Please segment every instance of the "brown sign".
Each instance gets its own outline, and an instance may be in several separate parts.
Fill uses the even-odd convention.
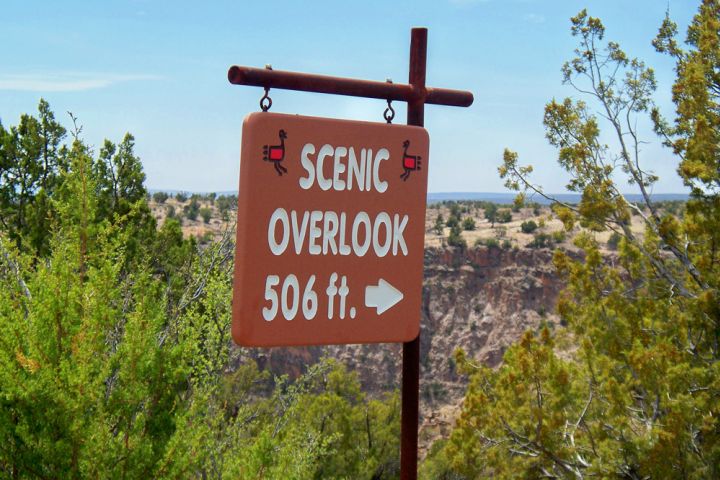
[[[308,117],[261,112],[249,115],[243,124],[234,284],[232,334],[236,343],[247,346],[272,346],[386,342],[412,341],[419,332],[421,301],[429,138],[424,128]]]

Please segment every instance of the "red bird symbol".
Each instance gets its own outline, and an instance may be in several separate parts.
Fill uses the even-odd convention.
[[[283,173],[287,173],[287,169],[281,164],[285,156],[285,146],[284,141],[287,137],[286,132],[282,129],[279,131],[280,145],[263,145],[263,160],[266,161],[273,162],[276,172],[282,177]]]
[[[412,171],[421,170],[421,156],[415,155],[409,155],[407,151],[410,144],[409,139],[403,142],[404,151],[402,160],[404,173],[399,177],[406,181]]]

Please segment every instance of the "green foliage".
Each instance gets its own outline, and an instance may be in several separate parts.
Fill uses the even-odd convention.
[[[220,213],[220,216],[223,221],[228,221],[230,218],[230,212],[236,209],[238,200],[236,195],[229,196],[221,195],[215,199],[215,204],[218,209]]]
[[[717,74],[720,56],[720,1],[703,0],[688,32],[687,52],[674,40],[675,26],[667,18],[654,45],[676,58],[677,79],[672,91],[677,115],[673,124],[663,119],[653,105],[654,73],[639,60],[629,58],[616,42],[606,41],[603,23],[583,11],[573,18],[571,32],[580,41],[574,58],[563,66],[564,81],[590,97],[588,104],[581,100],[553,101],[546,106],[544,122],[549,142],[559,149],[558,162],[571,175],[567,188],[582,194],[578,206],[557,202],[553,209],[570,231],[576,223],[588,229],[574,238],[575,246],[583,252],[579,259],[556,251],[554,264],[567,283],[556,307],[567,329],[531,331],[505,353],[503,364],[496,370],[476,366],[460,351],[457,368],[471,376],[460,419],[441,455],[443,469],[471,478],[491,475],[498,478],[720,478],[720,361],[720,278],[719,271],[720,213],[718,156],[720,79]],[[678,173],[694,191],[680,219],[654,203],[647,192],[656,179],[642,163],[637,117],[650,114],[658,134],[679,157]],[[528,179],[533,168],[519,166],[517,154],[506,149],[500,173],[510,188],[545,193]],[[627,203],[612,178],[617,167],[628,177],[643,199],[638,206]],[[612,261],[603,258],[592,231],[615,231],[619,249]],[[616,135],[617,152],[599,140],[603,125]],[[633,210],[646,226],[641,237],[628,227]],[[600,107],[596,115],[588,105]]]
[[[445,221],[441,213],[438,213],[434,224],[433,229],[437,235],[443,235],[444,233]]]
[[[53,478],[378,478],[397,478],[399,403],[397,393],[371,400],[362,393],[357,376],[330,360],[311,366],[299,379],[271,378],[251,361],[240,361],[230,342],[232,250],[231,234],[199,248],[192,239],[184,239],[178,219],[167,218],[159,230],[150,216],[141,165],[133,150],[133,138],[128,134],[118,146],[107,141],[96,158],[80,138],[76,127],[71,145],[56,145],[58,160],[48,161],[49,170],[36,174],[44,156],[25,154],[26,178],[39,185],[34,192],[10,192],[11,173],[3,171],[0,189],[3,193],[2,217],[6,222],[0,229],[0,477],[18,479]],[[39,138],[28,125],[42,126],[42,121],[24,115],[24,127],[3,130],[3,146],[32,145]],[[48,228],[38,249],[26,240],[33,237],[27,202],[31,200],[48,209]],[[41,103],[44,118],[52,118],[48,108]]]
[[[179,202],[183,203],[187,201],[188,200],[188,196],[186,192],[177,192],[175,196],[175,199]]]
[[[498,208],[496,204],[490,202],[484,209],[484,214],[486,219],[491,222],[491,227],[494,227],[494,225],[497,220],[498,214]]]
[[[459,222],[459,217],[455,216],[456,215],[451,214],[448,219],[445,223],[445,226],[452,229],[453,228],[459,226],[460,220]]]
[[[447,242],[449,246],[463,248],[467,246],[467,242],[462,236],[462,230],[459,224],[456,223],[451,227]]]
[[[159,204],[163,204],[169,197],[169,195],[165,192],[160,191],[158,192],[153,193],[152,197],[155,202]]]
[[[528,220],[530,221],[525,221],[521,223],[521,231],[528,234],[534,232],[538,227],[538,225],[532,220]]]
[[[463,230],[468,231],[472,231],[476,229],[476,227],[475,220],[471,217],[467,217],[462,221],[462,226]]]
[[[460,203],[454,201],[449,204],[450,214],[451,216],[459,219],[462,215],[463,211],[466,208],[462,206],[461,207]]]
[[[553,248],[553,238],[550,234],[543,232],[538,233],[534,234],[532,241],[527,244],[527,247],[532,248],[540,249],[541,248]]]
[[[500,243],[498,239],[494,238],[485,238],[487,239],[478,238],[475,243],[476,246],[485,246],[489,248],[498,248],[500,247]]]
[[[200,206],[199,202],[197,198],[192,198],[189,204],[185,205],[183,208],[183,212],[186,218],[193,221],[196,220],[200,211]]]
[[[499,223],[508,223],[512,221],[512,213],[510,209],[500,209],[497,213],[496,217],[496,221]]]
[[[607,244],[608,249],[613,250],[617,250],[619,244],[622,237],[618,232],[613,232],[608,239]]]
[[[205,224],[209,224],[212,217],[212,210],[207,207],[203,207],[199,209],[199,213],[203,220]]]
[[[32,251],[42,255],[49,253],[49,243],[48,232],[54,211],[53,205],[49,200],[59,185],[61,172],[67,168],[69,160],[67,148],[62,143],[67,132],[56,120],[46,101],[41,99],[38,106],[38,118],[22,114],[19,125],[5,129],[0,123],[0,224],[12,242],[23,251]]]

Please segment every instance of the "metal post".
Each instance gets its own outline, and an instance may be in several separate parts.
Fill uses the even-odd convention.
[[[401,463],[400,476],[401,480],[417,480],[418,446],[419,405],[420,333],[417,338],[403,344],[402,385],[401,440]],[[427,28],[413,28],[411,34],[409,77],[409,84],[417,91],[424,92],[426,78]],[[420,94],[414,99],[408,102],[407,119],[407,125],[424,126],[424,95]]]

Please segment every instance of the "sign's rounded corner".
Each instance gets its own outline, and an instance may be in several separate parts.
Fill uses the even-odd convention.
[[[243,126],[244,128],[250,126],[255,123],[260,116],[262,114],[266,112],[251,112],[246,115],[243,120]]]
[[[422,128],[422,134],[424,137],[425,142],[429,145],[430,143],[430,138],[428,130],[423,127]]]
[[[420,334],[420,323],[418,322],[419,323],[413,325],[412,328],[411,333],[408,337],[408,338],[403,340],[404,343],[410,342],[415,340]]]
[[[242,347],[246,347],[250,346],[246,340],[241,330],[241,326],[239,322],[232,322],[231,327],[231,336],[233,343],[237,346]]]

